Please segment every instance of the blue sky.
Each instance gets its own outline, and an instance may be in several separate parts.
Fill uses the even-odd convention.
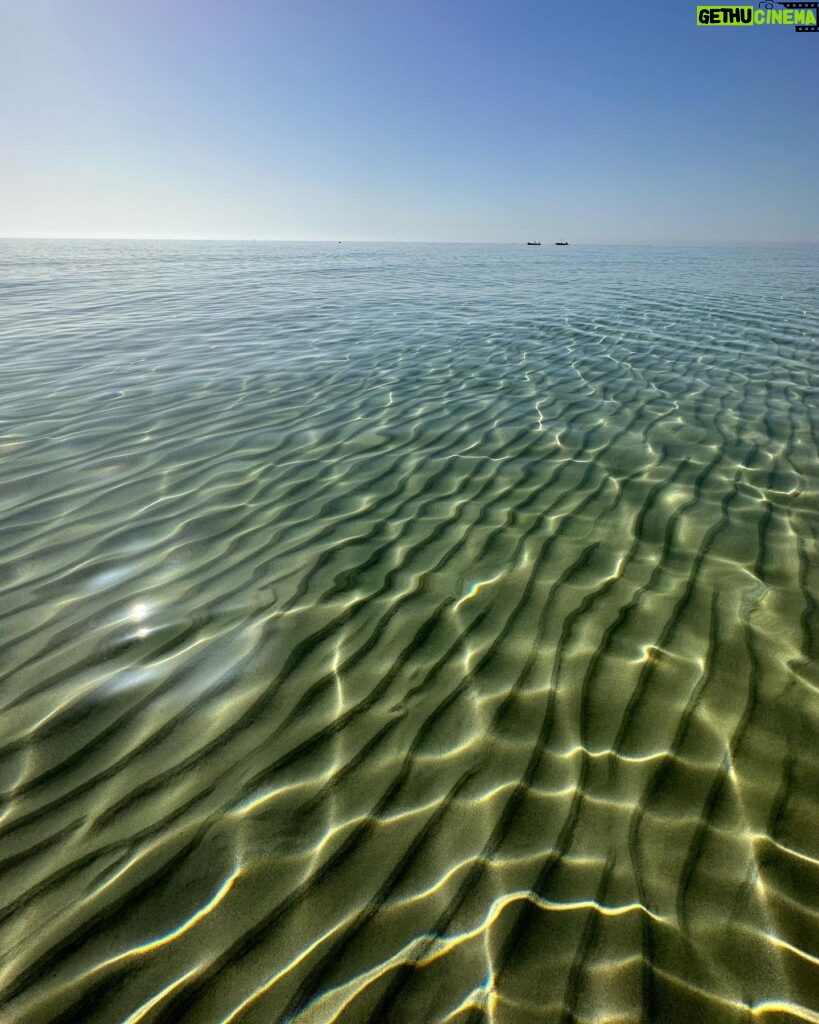
[[[522,2],[440,0],[0,0],[0,235],[505,241],[565,237],[576,242],[819,241],[819,34],[798,34],[791,27],[698,28],[694,0]]]

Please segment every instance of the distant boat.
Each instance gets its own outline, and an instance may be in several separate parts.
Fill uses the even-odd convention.
[[[538,241],[529,241],[528,240],[527,245],[532,246],[540,246],[542,242]]]
[[[565,241],[558,241],[553,244],[560,246],[564,246],[569,245],[569,243]]]

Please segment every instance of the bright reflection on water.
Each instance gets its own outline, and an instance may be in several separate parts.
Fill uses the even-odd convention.
[[[2,1020],[23,1024],[353,1022],[783,1022],[819,1020],[819,668],[819,250],[7,242],[0,244],[0,422],[1,670],[0,932]]]

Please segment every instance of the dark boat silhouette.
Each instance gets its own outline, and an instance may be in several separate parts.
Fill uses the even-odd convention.
[[[526,244],[530,246],[540,246],[542,242],[536,241],[528,241]]]
[[[565,241],[558,241],[553,244],[560,246],[564,246],[569,245],[569,243]]]

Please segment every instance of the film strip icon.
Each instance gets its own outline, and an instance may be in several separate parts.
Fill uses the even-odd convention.
[[[800,10],[811,9],[816,12],[817,20],[817,24],[813,25],[804,25],[798,24],[794,26],[797,32],[815,32],[819,31],[819,0],[803,0],[803,2],[792,2],[792,0],[777,0],[776,6],[771,0],[761,0],[757,7],[767,9],[775,9],[775,6],[782,7],[792,10]]]

